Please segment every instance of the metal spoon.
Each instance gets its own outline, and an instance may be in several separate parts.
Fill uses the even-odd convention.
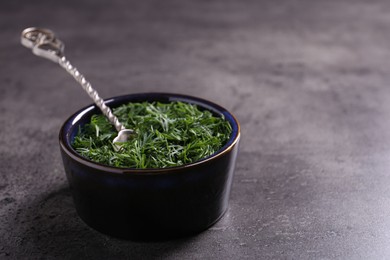
[[[21,35],[21,44],[28,48],[32,49],[33,53],[38,56],[43,57],[57,63],[73,76],[74,78],[82,87],[93,100],[95,104],[99,107],[102,112],[108,119],[111,124],[114,125],[118,133],[117,137],[113,140],[113,143],[115,150],[120,150],[120,143],[126,142],[130,136],[136,133],[131,129],[127,129],[119,122],[118,118],[114,115],[109,107],[105,105],[103,99],[99,96],[97,92],[79,71],[73,66],[70,63],[66,58],[64,54],[64,46],[63,42],[56,38],[53,32],[47,29],[31,27],[24,30]]]

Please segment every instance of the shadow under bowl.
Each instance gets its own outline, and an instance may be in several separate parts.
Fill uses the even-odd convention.
[[[104,102],[111,108],[132,102],[156,101],[166,103],[174,101],[178,101],[195,104],[201,109],[210,111],[216,115],[223,115],[232,127],[232,134],[227,143],[215,154],[194,163],[176,167],[153,169],[118,168],[96,163],[81,156],[73,149],[71,145],[81,126],[89,122],[92,115],[101,112],[95,105],[91,105],[78,111],[65,121],[60,131],[59,138],[61,153],[66,174],[71,190],[77,213],[84,222],[91,227],[103,233],[116,237],[135,240],[162,240],[180,237],[197,233],[206,229],[219,220],[227,209],[237,154],[240,135],[240,126],[235,117],[225,109],[211,102],[198,98],[185,95],[164,93],[142,93],[121,96],[108,99]]]

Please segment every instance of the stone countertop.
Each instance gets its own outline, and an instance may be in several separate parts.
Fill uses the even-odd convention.
[[[177,0],[159,1],[55,1],[1,1],[0,6],[0,228],[0,258],[19,259],[105,259],[109,258],[152,259],[390,259],[390,2],[385,0],[275,1],[224,1],[220,0],[186,1]],[[103,98],[138,92],[173,92],[193,95],[208,99],[225,107],[236,115],[242,126],[242,139],[228,212],[217,224],[201,234],[183,239],[164,242],[145,243],[120,240],[103,235],[86,226],[76,214],[61,161],[57,137],[60,126],[68,116],[91,101],[70,76],[54,64],[34,56],[18,42],[22,29],[31,26],[39,26],[53,29],[65,43],[67,56],[87,77]]]

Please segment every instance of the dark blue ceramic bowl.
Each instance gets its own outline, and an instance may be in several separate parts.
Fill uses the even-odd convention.
[[[60,131],[59,137],[60,147],[67,178],[71,188],[76,210],[83,221],[93,228],[103,233],[117,237],[136,240],[159,240],[173,238],[197,233],[208,228],[220,219],[227,209],[240,136],[240,126],[235,117],[225,109],[211,102],[199,98],[176,94],[156,93],[144,93],[115,97],[106,100],[106,104],[112,108],[130,102],[157,101],[161,102],[180,101],[198,105],[199,108],[208,110],[217,115],[223,115],[231,125],[233,130],[230,139],[221,150],[209,157],[194,163],[181,166],[161,169],[145,169],[117,168],[93,162],[81,156],[72,148],[71,144],[80,127],[89,121],[92,115],[100,112],[96,106],[92,105],[82,109],[67,119]]]

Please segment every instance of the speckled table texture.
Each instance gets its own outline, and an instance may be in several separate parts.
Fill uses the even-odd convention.
[[[274,1],[190,0],[144,1],[0,1],[0,259],[11,259],[326,259],[390,259],[390,2],[385,0]],[[138,92],[175,92],[206,98],[225,107],[236,115],[242,126],[242,138],[228,211],[218,223],[206,231],[195,236],[163,242],[136,242],[117,239],[98,233],[80,220],[75,210],[61,160],[57,138],[60,127],[67,117],[92,102],[72,78],[57,65],[37,57],[19,44],[19,35],[23,29],[32,25],[53,29],[65,43],[67,56],[87,77],[104,98]]]

